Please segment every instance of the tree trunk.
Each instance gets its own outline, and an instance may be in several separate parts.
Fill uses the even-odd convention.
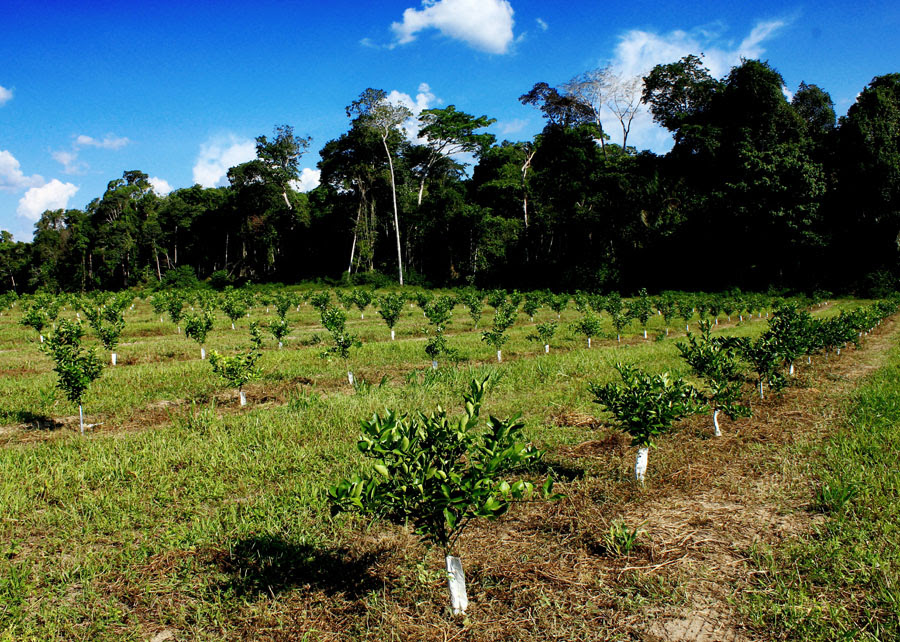
[[[383,143],[388,159],[390,172],[393,202],[394,222],[396,234],[396,241],[398,261],[399,284],[403,286],[403,273],[402,262],[401,245],[398,210],[396,192],[395,177],[392,159],[387,142],[387,136],[382,136]]]

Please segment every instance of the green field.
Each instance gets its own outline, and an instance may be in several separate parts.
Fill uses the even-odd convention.
[[[557,318],[545,306],[532,321],[520,313],[498,364],[495,350],[480,339],[494,312],[488,306],[477,331],[462,306],[457,306],[446,335],[460,357],[433,370],[424,349],[428,324],[420,308],[406,305],[393,342],[375,310],[349,311],[348,328],[363,341],[347,362],[321,357],[328,340],[315,309],[305,304],[287,314],[292,330],[280,351],[267,335],[260,380],[247,386],[248,406],[239,408],[236,391],[225,386],[199,356],[199,347],[140,300],[127,315],[116,367],[107,367],[85,396],[86,435],[79,436],[77,408],[56,391],[52,360],[39,350],[36,333],[19,325],[20,306],[0,315],[0,640],[343,640],[366,639],[570,640],[651,639],[671,634],[647,620],[676,621],[708,595],[695,586],[712,569],[712,553],[695,564],[678,563],[676,542],[692,529],[688,518],[680,534],[639,516],[650,506],[679,503],[711,487],[740,498],[742,485],[781,466],[805,444],[804,456],[825,466],[802,471],[806,486],[775,494],[781,511],[807,511],[817,478],[849,480],[832,458],[858,447],[817,446],[846,424],[891,427],[881,411],[866,411],[864,392],[851,392],[856,371],[880,366],[897,331],[889,322],[857,350],[803,364],[783,397],[754,402],[754,418],[723,422],[724,437],[712,440],[708,415],[686,420],[652,452],[647,486],[642,490],[630,479],[634,450],[593,403],[586,384],[613,380],[617,361],[688,376],[675,345],[684,323],[676,320],[667,339],[662,316],[652,316],[647,341],[633,322],[618,343],[607,314],[592,348],[566,328],[581,315],[566,309],[549,355],[529,337],[536,323]],[[469,380],[491,377],[485,412],[501,417],[522,412],[528,439],[547,451],[544,468],[526,472],[538,479],[552,472],[564,500],[518,506],[497,523],[476,524],[460,540],[472,603],[465,623],[447,616],[441,555],[425,549],[407,529],[359,517],[331,516],[324,491],[364,464],[355,447],[360,421],[385,408],[427,411],[440,404],[456,413]],[[871,597],[881,632],[897,617],[896,534],[882,557],[885,575],[853,585],[855,593],[823,592],[838,614],[814,621],[820,639],[835,639],[862,626],[850,602]],[[721,600],[715,605],[730,631],[749,631],[766,639],[804,638],[806,629],[780,614],[808,602],[771,582],[762,588],[766,603]],[[249,347],[248,322],[276,317],[257,304],[234,330],[220,313],[206,349],[229,353]],[[738,548],[774,578],[795,544],[763,535],[760,546]],[[816,432],[795,434],[778,418],[802,401],[802,412],[816,418]],[[727,323],[724,313],[716,332],[755,337],[766,328],[766,319]],[[829,513],[844,516],[866,492],[860,475],[852,499]],[[839,301],[813,311],[816,316],[831,316],[862,302]],[[616,550],[623,528],[640,531],[634,550]],[[877,505],[896,512],[895,483]],[[831,411],[847,395],[856,400],[847,414]],[[834,535],[830,551],[854,535]],[[703,467],[723,461],[720,477]],[[348,365],[358,378],[356,387],[346,382]],[[803,549],[800,559],[814,559],[819,550]],[[808,580],[800,567],[794,587]]]

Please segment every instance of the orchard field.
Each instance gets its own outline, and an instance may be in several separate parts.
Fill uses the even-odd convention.
[[[402,299],[386,291],[268,287],[253,291],[142,293],[91,298],[39,296],[1,302],[0,345],[0,640],[657,640],[896,639],[900,617],[900,535],[896,533],[898,476],[890,456],[900,436],[900,364],[893,302],[675,293],[622,300],[613,295],[404,290]],[[339,482],[373,470],[358,448],[362,422],[391,411],[428,414],[440,405],[456,418],[472,382],[486,382],[481,419],[521,416],[519,439],[544,452],[500,470],[500,478],[523,481],[511,490],[494,484],[464,530],[452,550],[464,563],[469,603],[465,615],[449,613],[443,552],[416,532],[414,521],[383,520],[340,501]],[[76,350],[92,350],[104,367],[95,381],[82,380],[83,435],[77,405],[57,383],[53,354],[65,327],[77,328]],[[675,382],[689,390],[676,401],[691,408],[658,423],[649,438],[631,413],[613,411],[612,395],[631,394],[658,419]],[[645,480],[635,481],[635,454],[652,442]],[[714,435],[712,411],[717,410],[722,436]]]

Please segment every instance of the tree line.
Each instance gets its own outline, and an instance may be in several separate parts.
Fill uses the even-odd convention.
[[[802,83],[788,101],[782,76],[766,62],[745,59],[722,78],[714,78],[697,55],[653,68],[643,79],[623,80],[606,68],[585,72],[556,88],[539,81],[519,99],[540,110],[546,125],[532,141],[500,141],[485,131],[495,120],[448,107],[422,111],[417,118],[378,89],[367,89],[347,107],[349,130],[320,149],[321,185],[307,193],[299,192],[300,160],[312,143],[287,124],[256,140],[256,159],[230,168],[226,187],[206,188],[196,185],[158,196],[141,170],[126,171],[84,208],[43,212],[31,243],[16,242],[7,232],[0,233],[0,291],[117,289],[196,277],[221,284],[343,278],[354,282],[598,290],[743,289],[789,288],[869,291],[876,294],[895,289],[900,241],[900,73],[874,77],[844,116],[837,120],[831,96],[817,85]],[[674,148],[663,156],[628,145],[631,123],[640,108],[674,135]]]

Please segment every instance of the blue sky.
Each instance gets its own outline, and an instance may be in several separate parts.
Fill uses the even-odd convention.
[[[541,2],[534,0],[384,0],[378,3],[335,0],[329,3],[258,0],[254,2],[56,2],[1,0],[0,5],[0,227],[21,240],[31,239],[34,222],[44,209],[83,207],[125,170],[138,169],[150,174],[159,192],[195,184],[224,184],[227,168],[253,157],[253,138],[286,123],[314,140],[304,160],[303,187],[316,185],[318,150],[349,127],[344,108],[367,87],[381,88],[417,109],[454,104],[461,110],[498,119],[492,130],[500,139],[528,140],[544,126],[537,110],[520,105],[516,98],[540,80],[557,86],[581,72],[609,63],[625,75],[643,74],[656,63],[671,62],[689,53],[703,54],[713,74],[723,76],[742,56],[765,59],[781,72],[790,92],[802,81],[818,84],[832,95],[839,115],[845,113],[859,91],[876,75],[900,71],[900,2],[696,3],[635,0],[629,3]],[[638,117],[628,143],[662,153],[670,147],[670,138],[643,114]]]

